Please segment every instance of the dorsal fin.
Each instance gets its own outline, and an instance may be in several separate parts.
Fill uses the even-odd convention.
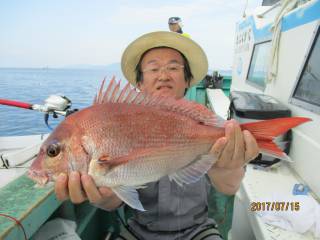
[[[102,82],[101,86],[98,93],[95,97],[93,103],[94,104],[99,103],[97,102],[101,102],[101,100],[102,92],[104,87],[105,81],[105,77]]]
[[[101,102],[109,102],[109,101],[111,98],[113,94],[114,90],[116,86],[116,83],[114,75],[112,79],[111,80],[111,81],[108,86],[107,89],[104,94],[101,100]],[[101,92],[101,89],[100,90]]]
[[[105,85],[105,78],[103,81],[100,88],[98,95],[95,97],[94,104],[113,103],[124,103],[138,105],[151,106],[155,108],[167,111],[176,112],[189,117],[206,125],[215,126],[217,125],[216,117],[214,113],[202,105],[194,102],[189,101],[185,99],[181,99],[177,100],[173,98],[156,95],[152,95],[144,92],[139,92],[128,83],[123,89],[120,89],[120,82],[116,83],[115,76],[111,80],[111,81],[107,87],[107,89],[103,94],[104,83]]]
[[[122,103],[123,102],[124,102],[129,95],[131,91],[130,85],[128,82],[126,85],[121,92],[121,93],[117,101],[118,102]]]

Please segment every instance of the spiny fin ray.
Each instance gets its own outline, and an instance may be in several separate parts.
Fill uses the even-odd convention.
[[[99,92],[94,101],[94,104],[115,103],[124,103],[136,105],[150,106],[154,108],[166,111],[176,112],[209,126],[217,126],[217,120],[215,114],[200,104],[183,99],[177,100],[173,98],[149,94],[141,92],[138,92],[135,88],[131,88],[129,83],[122,89],[120,89],[120,82],[117,83],[114,76],[107,87],[107,89],[103,94],[103,91],[105,80],[102,83]]]

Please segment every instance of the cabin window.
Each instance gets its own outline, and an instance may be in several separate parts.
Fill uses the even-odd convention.
[[[320,69],[319,65],[320,59],[320,29],[319,27],[313,42],[310,48],[309,52],[298,80],[293,92],[291,100],[292,103],[314,112],[320,113]]]
[[[253,85],[261,89],[264,89],[266,84],[267,72],[269,58],[271,45],[271,41],[265,41],[267,42],[263,42],[255,44],[250,64],[248,73],[247,78],[248,83]]]

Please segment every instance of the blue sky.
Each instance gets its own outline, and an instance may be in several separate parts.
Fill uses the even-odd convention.
[[[242,16],[246,1],[242,0],[227,1],[223,0],[204,0],[190,1],[186,0],[156,1],[147,0],[139,1],[102,1],[94,0],[90,1],[72,0],[63,1],[33,0],[26,1],[12,0],[2,0],[0,4],[0,67],[61,67],[80,64],[101,65],[111,64],[120,61],[122,52],[129,43],[139,36],[147,32],[159,30],[168,30],[167,19],[171,16],[181,16],[184,26],[183,30],[189,33],[193,39],[201,45],[207,54],[209,61],[210,69],[230,69],[232,64],[233,47],[235,24]],[[249,9],[260,4],[262,0],[249,0]]]

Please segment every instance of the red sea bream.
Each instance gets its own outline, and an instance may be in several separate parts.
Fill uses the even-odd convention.
[[[205,174],[216,160],[209,152],[216,140],[225,134],[224,128],[218,124],[214,113],[201,105],[184,99],[177,100],[160,96],[153,96],[136,91],[128,85],[120,91],[120,83],[116,84],[113,78],[105,93],[102,92],[102,87],[93,105],[69,116],[54,130],[43,144],[37,157],[29,170],[29,176],[38,183],[43,185],[50,181],[54,181],[60,173],[68,173],[72,171],[88,172],[93,178],[97,186],[106,186],[111,188],[117,195],[121,199],[133,208],[144,210],[136,190],[149,182],[157,181],[162,177],[167,176],[181,186],[196,181]],[[287,157],[273,141],[275,137],[300,124],[310,120],[309,118],[294,117],[269,120],[252,123],[241,124],[241,128],[249,130],[256,138],[261,151],[267,152],[282,158]]]

